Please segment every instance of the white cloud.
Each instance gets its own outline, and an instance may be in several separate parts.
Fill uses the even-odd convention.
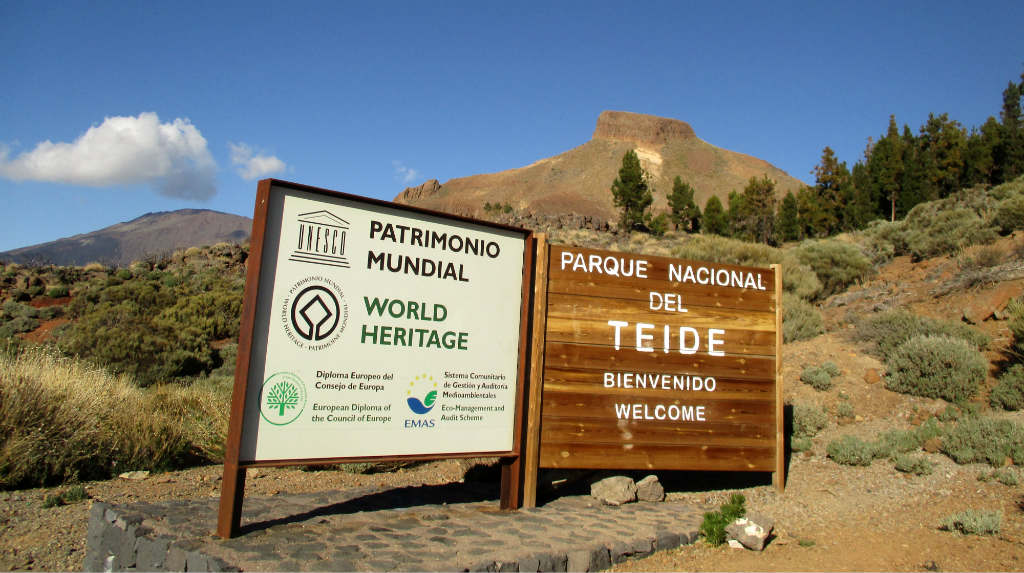
[[[161,123],[156,113],[146,112],[134,117],[108,117],[98,126],[93,126],[72,143],[44,141],[31,150],[9,159],[9,148],[0,149],[0,177],[18,181],[29,180],[89,186],[148,184],[164,195],[178,198],[207,199],[216,193],[215,177],[217,166],[207,148],[207,141],[189,119],[176,118],[171,123]]]
[[[420,177],[420,173],[416,169],[410,168],[404,165],[402,161],[394,160],[392,162],[395,172],[395,178],[405,184],[409,184],[415,182]]]
[[[284,172],[287,168],[286,164],[276,156],[256,155],[252,147],[244,143],[228,143],[231,155],[232,164],[236,166],[236,171],[243,179],[250,180],[260,179],[272,174]]]

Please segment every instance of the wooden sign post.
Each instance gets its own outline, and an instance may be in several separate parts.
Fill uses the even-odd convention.
[[[536,503],[536,468],[715,470],[774,472],[776,486],[783,488],[783,414],[781,368],[781,270],[740,266],[541,244],[538,249],[533,344],[543,346],[543,353],[532,372],[527,427],[525,506]]]
[[[384,460],[412,460],[488,456],[503,457],[502,508],[519,506],[522,396],[526,369],[533,254],[532,238],[527,230],[443,214],[276,180],[259,182],[251,243],[217,533],[225,538],[239,531],[246,467]]]

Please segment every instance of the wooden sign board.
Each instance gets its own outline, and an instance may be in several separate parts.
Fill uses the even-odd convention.
[[[539,260],[547,259],[546,278],[538,276],[538,302],[547,310],[540,319],[544,340],[542,388],[530,398],[542,413],[531,412],[531,429],[539,434],[538,467],[557,468],[774,471],[781,487],[783,417],[780,376],[781,320],[781,284],[779,268],[758,268],[553,245]]]
[[[480,456],[518,457],[521,404],[527,340],[524,332],[529,316],[528,288],[532,274],[532,246],[528,231],[280,181],[260,181],[254,219],[218,532],[225,538],[237,530],[245,468],[258,466]]]

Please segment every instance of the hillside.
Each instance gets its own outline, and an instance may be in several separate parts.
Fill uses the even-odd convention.
[[[776,182],[779,196],[802,187],[803,183],[761,159],[717,147],[698,138],[691,126],[683,121],[622,111],[605,111],[600,114],[591,140],[571,150],[524,167],[493,173],[456,178],[442,184],[434,180],[406,189],[394,201],[441,211],[481,217],[486,203],[510,205],[515,210],[543,215],[572,213],[602,221],[614,221],[618,215],[609,190],[627,150],[634,149],[653,180],[655,212],[668,210],[666,196],[676,175],[681,177],[696,188],[696,202],[702,207],[710,196],[715,195],[724,201],[731,190],[742,191],[751,177],[767,175]]]
[[[209,210],[184,209],[170,212],[148,213],[130,221],[120,223],[95,231],[36,245],[24,247],[0,253],[0,261],[28,264],[51,264],[65,266],[79,266],[94,262],[124,267],[137,260],[168,255],[176,250],[224,242],[239,243],[246,241],[250,235],[252,223],[251,218]]]

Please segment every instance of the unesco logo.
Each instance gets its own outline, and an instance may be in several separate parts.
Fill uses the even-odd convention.
[[[314,276],[302,280],[291,287],[281,309],[281,318],[286,335],[299,347],[312,350],[322,350],[336,342],[347,325],[349,311],[347,302],[339,285],[332,280],[319,276]]]

